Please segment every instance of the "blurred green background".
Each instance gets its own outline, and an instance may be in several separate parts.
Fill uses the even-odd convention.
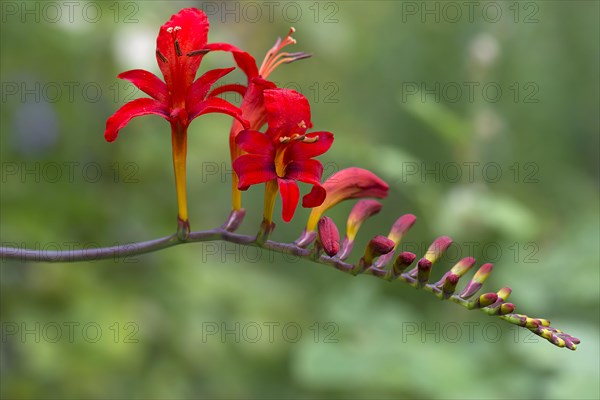
[[[299,90],[311,100],[315,129],[333,131],[336,138],[333,149],[321,158],[328,176],[340,167],[357,166],[371,169],[391,184],[383,211],[364,226],[353,259],[371,236],[386,233],[397,216],[413,212],[419,219],[402,248],[421,253],[437,235],[450,235],[457,244],[435,270],[437,274],[468,254],[497,267],[486,285],[491,292],[510,285],[518,312],[547,319],[583,341],[576,352],[559,349],[502,321],[444,302],[399,283],[390,284],[368,277],[351,277],[319,265],[228,244],[192,244],[129,259],[72,264],[1,262],[1,394],[3,398],[532,398],[599,398],[599,350],[599,3],[594,1],[460,2],[341,1],[337,2],[18,2],[2,1],[1,48],[1,244],[42,249],[88,248],[150,239],[174,232],[176,209],[168,124],[156,115],[133,120],[112,145],[103,140],[104,121],[122,104],[142,95],[115,76],[126,69],[146,68],[158,73],[153,48],[158,27],[182,7],[194,5],[211,15],[210,41],[227,41],[251,52],[258,60],[293,24],[298,45],[292,50],[314,53],[313,58],[280,68],[270,78],[283,86]],[[227,139],[231,119],[215,114],[195,120],[190,129],[188,186],[192,230],[219,226],[229,213],[230,173]],[[254,187],[243,198],[248,215],[241,231],[253,234],[261,219],[262,188]],[[292,224],[281,222],[278,207],[276,239],[292,242],[303,229],[309,210],[299,209]],[[233,65],[229,54],[214,54],[204,58],[201,70]],[[329,212],[342,231],[351,202]],[[244,79],[237,70],[226,82]]]

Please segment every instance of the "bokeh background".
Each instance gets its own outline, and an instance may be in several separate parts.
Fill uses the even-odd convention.
[[[557,348],[504,322],[439,300],[399,283],[390,284],[368,277],[350,277],[323,266],[228,244],[192,244],[133,258],[72,264],[1,262],[1,394],[3,398],[511,398],[599,398],[599,371],[599,3],[591,1],[471,2],[330,1],[310,2],[18,2],[2,1],[1,48],[1,244],[46,249],[88,248],[149,239],[173,233],[176,210],[168,124],[157,116],[135,119],[112,145],[103,140],[104,121],[121,105],[141,94],[115,76],[126,69],[145,68],[158,73],[154,55],[157,28],[183,6],[204,8],[211,21],[210,41],[227,41],[244,48],[261,60],[276,38],[296,26],[297,51],[313,52],[313,58],[279,68],[271,77],[282,86],[299,90],[311,100],[315,129],[335,132],[333,149],[321,158],[327,175],[347,166],[367,167],[389,182],[391,189],[382,212],[363,227],[354,259],[371,236],[386,233],[397,216],[413,212],[419,219],[402,248],[421,253],[436,236],[448,234],[457,242],[435,272],[468,255],[496,264],[486,286],[491,292],[510,285],[518,311],[546,319],[583,340],[577,352]],[[230,118],[212,114],[194,121],[190,131],[188,179],[192,229],[205,229],[220,225],[229,212],[230,180],[227,141]],[[248,216],[241,230],[253,234],[261,219],[262,189],[256,187],[243,197]],[[276,239],[294,241],[305,224],[308,211],[300,208],[291,224],[277,221]],[[228,54],[213,54],[204,58],[201,70],[233,65]],[[342,230],[351,202],[329,212]],[[225,82],[244,79],[236,70]]]

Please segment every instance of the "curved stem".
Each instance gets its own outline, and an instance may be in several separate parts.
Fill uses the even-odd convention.
[[[0,261],[13,260],[24,262],[69,262],[88,261],[104,259],[118,259],[157,251],[181,244],[199,242],[222,241],[233,243],[245,246],[254,246],[275,252],[293,255],[297,257],[317,263],[327,265],[346,273],[357,275],[355,265],[346,262],[338,258],[321,255],[313,249],[307,249],[300,247],[293,243],[282,243],[269,240],[262,240],[258,237],[239,234],[226,230],[227,223],[224,227],[203,231],[190,232],[186,239],[182,239],[176,234],[148,241],[131,243],[117,246],[77,250],[53,251],[26,249],[15,247],[0,247]],[[533,333],[546,339],[554,345],[575,350],[579,340],[561,331],[551,327],[549,321],[542,319],[531,318],[524,315],[510,312],[502,313],[500,309],[504,299],[488,306],[482,305],[476,301],[469,301],[456,293],[446,298],[437,284],[428,283],[421,285],[410,272],[391,275],[384,269],[372,266],[359,272],[386,280],[397,280],[405,283],[417,289],[423,289],[433,294],[440,299],[446,299],[459,305],[469,310],[478,309],[490,315],[494,315],[509,323],[529,329]]]

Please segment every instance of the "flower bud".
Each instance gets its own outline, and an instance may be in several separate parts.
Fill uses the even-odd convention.
[[[429,280],[430,275],[432,267],[432,262],[425,258],[419,260],[417,267],[417,280],[416,284],[418,288],[424,287]]]
[[[424,258],[428,260],[432,263],[435,263],[452,243],[452,239],[446,236],[443,236],[438,238],[431,244],[424,257]]]
[[[401,252],[396,259],[392,267],[393,272],[395,276],[399,275],[415,261],[416,255],[410,252]]]
[[[485,263],[487,264],[482,265],[476,273],[473,278],[472,281],[478,283],[483,284],[487,279],[492,271],[493,269],[493,264],[489,263]]]
[[[513,312],[515,308],[514,304],[510,303],[505,303],[500,306],[500,315],[504,315],[509,314]]]
[[[319,240],[323,249],[328,256],[332,257],[338,253],[340,248],[339,237],[339,233],[337,228],[335,224],[331,218],[327,217],[322,217],[318,224],[318,228]]]
[[[473,309],[474,308],[482,308],[487,307],[495,303],[498,299],[498,297],[496,293],[485,293],[475,300]]]
[[[449,271],[445,273],[442,277],[435,285],[437,287],[441,289],[445,282],[447,277],[452,274],[456,275],[460,278],[474,265],[475,259],[471,257],[466,257],[454,265]]]
[[[386,237],[382,236],[375,236],[369,243],[365,251],[363,259],[366,265],[372,265],[375,258],[393,251],[395,244],[394,242]]]
[[[511,288],[507,287],[505,287],[503,288],[497,292],[499,298],[505,301],[508,299],[512,291]]]
[[[447,299],[453,295],[455,291],[460,278],[460,276],[456,274],[451,273],[446,276],[442,288],[442,299]]]
[[[459,276],[460,277],[462,276],[472,268],[476,261],[473,257],[468,257],[461,259],[455,266],[454,265],[450,271],[450,272]]]
[[[388,238],[395,242],[397,246],[398,245],[406,233],[414,224],[416,220],[415,216],[411,214],[406,214],[397,219],[393,225],[388,235]]]
[[[358,201],[349,214],[347,221],[346,236],[350,241],[354,241],[355,237],[363,222],[370,217],[376,214],[381,210],[382,206],[378,201],[369,199],[364,199]]]
[[[471,280],[459,295],[462,299],[467,299],[471,297],[480,290],[488,276],[489,276],[493,268],[492,264],[487,263],[481,266],[477,272]]]

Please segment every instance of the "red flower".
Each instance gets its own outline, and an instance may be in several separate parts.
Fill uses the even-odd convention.
[[[172,137],[173,155],[181,232],[185,238],[189,229],[185,189],[185,173],[187,146],[187,128],[193,119],[203,114],[216,112],[231,115],[246,125],[239,108],[222,99],[208,96],[210,88],[216,81],[234,69],[230,68],[211,70],[195,80],[196,74],[203,57],[210,49],[207,44],[209,25],[208,19],[202,11],[189,7],[177,13],[161,27],[157,39],[156,59],[164,78],[164,83],[156,75],[144,70],[133,70],[122,73],[117,77],[128,80],[152,98],[136,99],[124,105],[106,121],[105,139],[110,142],[116,139],[119,131],[134,117],[149,114],[156,114],[169,121],[172,129]]]
[[[271,222],[275,198],[278,189],[281,194],[283,206],[282,219],[288,223],[292,218],[299,200],[299,191],[296,180],[314,185],[312,191],[303,198],[302,207],[318,207],[325,199],[325,190],[320,184],[323,168],[320,162],[312,158],[327,152],[333,141],[333,134],[329,132],[318,132],[306,133],[311,126],[309,103],[303,95],[292,90],[278,89],[264,90],[264,97],[267,114],[268,130],[265,134],[252,130],[246,130],[237,135],[236,142],[245,153],[233,162],[233,167],[239,178],[238,190],[247,190],[249,186],[266,182],[264,220]]]
[[[237,65],[247,75],[247,85],[235,84],[224,85],[213,90],[208,96],[214,96],[229,92],[235,92],[243,96],[240,107],[243,119],[248,121],[250,130],[260,130],[266,122],[267,116],[263,92],[268,89],[275,89],[276,85],[266,79],[279,65],[310,57],[312,55],[301,52],[293,53],[281,52],[285,47],[296,42],[290,35],[296,31],[292,27],[287,35],[282,41],[279,37],[275,44],[268,52],[259,68],[254,58],[249,54],[232,45],[225,43],[216,43],[207,45],[206,48],[212,51],[217,50],[231,52]],[[230,133],[230,150],[232,163],[243,154],[236,142],[236,137],[244,128],[238,121],[234,121]],[[234,210],[241,210],[241,194],[238,188],[239,177],[234,174],[232,185],[232,205]]]

